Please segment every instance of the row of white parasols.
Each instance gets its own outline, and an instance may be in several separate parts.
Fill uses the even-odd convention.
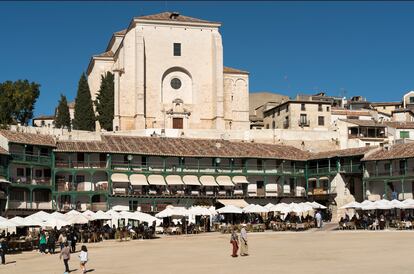
[[[190,215],[199,216],[213,216],[218,214],[229,214],[256,213],[256,214],[272,212],[280,212],[281,214],[294,213],[299,214],[312,211],[316,209],[326,209],[326,207],[316,202],[305,202],[303,203],[292,203],[288,204],[284,203],[280,203],[275,205],[270,203],[264,206],[256,204],[250,204],[243,208],[238,207],[234,205],[227,205],[217,210],[213,207],[205,207],[197,206],[186,209],[187,208],[181,207],[168,206],[163,210],[154,216],[158,218],[192,216]]]
[[[118,212],[113,210],[105,211],[99,211],[95,212],[88,210],[82,213],[76,210],[72,210],[64,214],[58,212],[54,212],[50,214],[44,211],[40,211],[24,218],[19,216],[9,219],[0,216],[0,229],[3,229],[19,227],[33,227],[52,228],[56,227],[59,229],[62,227],[75,224],[86,224],[91,221],[100,220],[116,220],[120,219],[135,220],[151,224],[158,219],[148,214],[137,211],[133,212],[124,211]]]
[[[339,208],[344,209],[351,209],[372,210],[380,210],[401,209],[414,209],[414,200],[412,199],[407,199],[403,201],[395,200],[395,199],[391,201],[384,199],[376,201],[372,201],[366,200],[360,203],[356,202],[357,201],[351,202]]]
[[[244,209],[231,205],[226,206],[217,210],[218,213],[222,214],[231,213],[235,214],[250,213],[259,213],[278,212],[284,215],[288,213],[294,213],[298,214],[309,213],[317,209],[326,209],[326,207],[316,202],[292,203],[286,204],[288,203],[279,203],[275,205],[270,203],[264,206],[257,205],[255,204],[251,204],[243,208]]]

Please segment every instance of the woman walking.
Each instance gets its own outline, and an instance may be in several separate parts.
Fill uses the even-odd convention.
[[[64,243],[64,247],[61,251],[59,258],[63,260],[65,268],[65,274],[66,274],[70,272],[68,264],[68,262],[70,259],[70,249],[67,242]]]
[[[39,249],[40,253],[45,254],[46,250],[46,246],[47,242],[45,233],[42,231],[40,235],[39,245]]]
[[[230,256],[235,257],[239,256],[237,255],[238,249],[238,245],[239,241],[238,240],[238,236],[234,227],[233,226],[230,242],[232,245],[232,255]]]
[[[64,247],[66,242],[67,242],[67,238],[65,232],[63,232],[59,235],[58,239],[58,243],[60,247],[61,252],[62,251]]]
[[[84,274],[85,272],[86,274],[86,264],[88,260],[88,254],[87,247],[84,245],[82,245],[81,250],[79,257],[80,259],[80,267]]]
[[[240,237],[241,246],[240,247],[240,255],[243,256],[248,256],[248,250],[247,237],[246,224],[243,224],[242,227]]]

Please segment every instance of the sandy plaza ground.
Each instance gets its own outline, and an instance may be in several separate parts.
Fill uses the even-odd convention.
[[[137,240],[126,242],[116,242],[112,240],[94,244],[88,244],[90,261],[87,266],[92,274],[109,273],[113,274],[148,273],[258,273],[371,273],[414,273],[414,267],[414,231],[403,231],[395,232],[391,231],[379,232],[330,231],[328,232],[279,232],[249,233],[249,248],[250,256],[234,258],[230,257],[231,249],[228,235],[216,233],[182,236],[163,236],[158,239],[150,240]],[[7,265],[0,265],[0,273],[14,274],[21,273],[56,274],[63,273],[63,265],[57,255],[41,255],[36,252],[25,252],[20,254],[7,256]],[[79,273],[78,253],[72,255],[70,266],[74,273]]]

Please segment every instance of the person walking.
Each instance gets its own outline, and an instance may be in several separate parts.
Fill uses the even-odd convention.
[[[55,236],[55,232],[53,231],[50,232],[47,242],[48,250],[48,251],[50,254],[54,254],[55,252],[56,240]]]
[[[240,234],[240,255],[243,256],[248,256],[248,250],[247,237],[246,224],[242,224],[242,228]]]
[[[85,272],[86,274],[86,264],[88,260],[88,251],[86,246],[84,245],[82,245],[80,255],[79,254],[80,262],[80,267],[84,274]]]
[[[64,247],[66,242],[67,242],[67,238],[65,232],[63,232],[59,235],[58,240],[58,241],[60,248],[61,252]]]
[[[3,237],[3,239],[0,239],[0,250],[1,264],[6,264],[5,259],[5,255],[7,250],[7,246],[6,241]]]
[[[65,268],[65,273],[63,274],[68,274],[70,272],[68,262],[70,259],[70,249],[67,242],[65,242],[64,247],[61,251],[59,258],[63,260]]]
[[[46,246],[47,242],[45,233],[44,232],[43,230],[40,235],[39,246],[39,252],[43,254],[45,254],[46,250]]]
[[[238,247],[239,242],[235,227],[234,228],[233,226],[232,231],[230,242],[232,245],[232,257],[237,257]]]
[[[71,236],[71,252],[74,253],[76,252],[76,247],[77,239],[76,232],[74,231],[72,231]]]
[[[320,212],[321,211],[317,211],[317,213],[315,215],[316,222],[317,224],[317,228],[321,228],[322,224],[322,216]]]

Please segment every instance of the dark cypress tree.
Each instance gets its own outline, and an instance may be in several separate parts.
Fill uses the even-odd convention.
[[[114,76],[111,72],[107,72],[106,74],[101,76],[101,82],[100,89],[98,92],[97,97],[95,103],[98,114],[97,120],[98,120],[100,124],[102,129],[109,131],[113,131],[114,107]]]
[[[65,128],[70,129],[71,127],[71,123],[69,109],[67,100],[65,96],[61,94],[61,98],[58,105],[55,117],[55,127],[60,128]]]
[[[73,128],[78,130],[95,131],[95,116],[90,91],[87,80],[86,75],[83,73],[79,81],[77,94],[75,102],[74,117],[73,124]]]

